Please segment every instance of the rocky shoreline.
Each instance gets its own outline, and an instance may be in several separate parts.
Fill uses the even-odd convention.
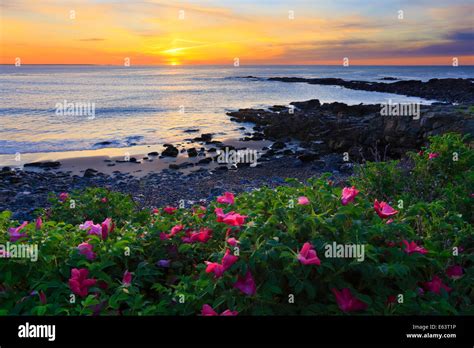
[[[142,155],[125,159],[100,159],[102,167],[87,167],[78,175],[71,172],[66,172],[62,162],[55,161],[24,164],[27,170],[18,170],[6,167],[0,171],[0,211],[7,210],[13,211],[15,219],[30,220],[35,218],[35,209],[48,205],[47,198],[49,192],[57,194],[87,187],[104,187],[131,195],[140,207],[154,207],[166,205],[177,205],[182,199],[187,204],[206,203],[226,191],[239,192],[252,190],[264,186],[274,187],[285,183],[285,178],[296,178],[302,181],[325,172],[332,172],[334,182],[343,180],[352,173],[353,163],[369,160],[378,161],[401,157],[408,151],[418,149],[427,142],[429,136],[452,131],[471,135],[474,131],[474,114],[471,105],[446,105],[438,103],[421,106],[419,117],[397,116],[381,116],[381,105],[348,105],[338,102],[322,104],[316,99],[306,101],[274,106],[264,109],[241,109],[227,114],[236,122],[248,122],[253,124],[253,133],[245,133],[235,146],[213,139],[213,134],[205,134],[189,139],[186,144],[164,144],[161,151],[151,151]],[[444,100],[469,102],[474,100],[474,87],[465,85],[468,80],[456,79],[444,79],[456,81],[430,80],[415,92],[419,82],[407,81],[413,88],[406,89],[405,94]],[[219,151],[238,150],[260,143],[273,144],[261,146],[257,165],[251,167],[248,163],[222,164],[217,159]],[[273,78],[284,82],[341,83],[341,79],[311,79]],[[436,91],[429,91],[440,83],[466,87],[462,95],[455,91],[436,87]],[[351,81],[351,87],[381,89],[378,83]],[[399,82],[381,85],[392,86],[390,92],[394,94]],[[118,171],[128,167],[139,168],[125,172]],[[144,170],[144,175],[140,176],[132,174]],[[107,167],[112,167],[109,173],[102,173]]]
[[[351,80],[345,80],[338,78],[311,78],[289,77],[272,77],[265,80],[292,83],[303,83],[325,85],[339,86],[355,90],[361,90],[375,92],[380,92],[397,94],[435,100],[445,103],[474,104],[474,86],[473,79],[452,78],[440,79],[431,79],[425,82],[418,80],[405,80],[387,83],[381,82],[374,82]],[[246,76],[242,78],[257,79],[262,79],[254,76]],[[394,79],[386,76],[383,80],[388,81],[393,81]]]
[[[417,149],[427,141],[429,136],[450,132],[457,132],[463,134],[474,132],[474,114],[470,108],[463,106],[441,105],[421,105],[419,118],[404,116],[381,116],[381,105],[347,105],[339,102],[322,104],[317,99],[303,102],[296,102],[290,103],[294,108],[281,105],[275,105],[267,110],[261,109],[242,109],[227,114],[236,122],[251,122],[256,124],[254,136],[278,142],[284,142],[291,139],[296,139],[301,141],[300,145],[309,151],[304,156],[316,158],[331,153],[350,153],[352,160],[381,160],[389,158],[399,158],[408,151]]]
[[[289,177],[298,179],[302,181],[325,172],[332,172],[334,182],[342,180],[352,172],[352,166],[342,162],[338,156],[330,156],[315,162],[305,163],[290,156],[281,154],[270,160],[262,158],[256,167],[243,166],[232,170],[217,169],[211,170],[203,168],[197,171],[186,174],[178,170],[167,169],[141,177],[137,177],[128,173],[116,173],[109,175],[97,172],[92,175],[71,175],[70,173],[46,171],[36,172],[3,169],[0,173],[0,211],[9,210],[14,213],[14,218],[20,220],[31,220],[35,218],[35,208],[48,207],[48,196],[50,192],[55,194],[88,187],[103,187],[131,195],[140,208],[170,205],[177,206],[182,199],[188,206],[199,202],[205,205],[216,197],[226,191],[237,192],[250,191],[264,186],[273,187],[285,184],[285,179]]]

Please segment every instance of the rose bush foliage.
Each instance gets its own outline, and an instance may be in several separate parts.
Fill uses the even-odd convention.
[[[30,222],[17,231],[22,237],[12,243],[38,244],[40,254],[36,263],[26,259],[0,258],[0,315],[305,315],[378,314],[389,315],[444,314],[474,314],[474,293],[472,204],[473,200],[473,153],[466,140],[453,133],[432,138],[429,146],[409,155],[409,162],[367,163],[346,184],[334,185],[329,173],[304,184],[290,179],[287,185],[274,189],[264,188],[236,196],[226,194],[206,207],[196,206],[184,209],[164,208],[138,211],[130,197],[102,189],[90,189],[83,193],[76,192],[52,198],[52,207],[41,212],[41,223]],[[365,244],[365,258],[361,263],[354,258],[331,258],[325,256],[325,244]],[[22,222],[12,221],[8,211],[0,215],[0,243],[5,245]],[[374,208],[374,200],[385,203],[390,216],[378,214]],[[93,233],[92,222],[100,232]],[[103,224],[110,217],[113,224]]]

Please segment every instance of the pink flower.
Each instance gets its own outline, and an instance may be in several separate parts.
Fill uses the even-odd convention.
[[[210,229],[205,228],[201,228],[199,232],[188,232],[186,233],[186,237],[182,237],[182,241],[185,243],[198,243],[196,242],[202,243],[206,243],[212,236],[212,230]]]
[[[201,311],[201,315],[204,316],[218,316],[218,313],[214,311],[214,310],[210,305],[206,304],[204,304]]]
[[[92,220],[90,220],[86,221],[84,224],[80,224],[79,226],[79,229],[84,230],[88,230],[93,224],[94,226],[94,224]]]
[[[447,286],[448,285],[443,284],[441,280],[438,276],[434,276],[430,282],[427,282],[423,283],[425,289],[434,293],[439,294],[441,293],[441,289],[443,289],[447,292],[449,293],[452,289]]]
[[[218,316],[219,314],[209,305],[208,304],[204,304],[201,311],[201,315],[204,316]],[[231,311],[228,309],[226,310],[220,314],[222,316],[234,316],[238,315],[238,312],[236,311]]]
[[[217,222],[222,222],[228,225],[233,226],[240,226],[244,224],[247,217],[233,212],[234,211],[224,214],[222,208],[216,208],[215,211],[217,218]]]
[[[225,192],[223,196],[219,196],[217,199],[217,202],[220,203],[226,204],[233,205],[235,201],[235,198],[233,194],[229,192]]]
[[[407,240],[403,240],[403,244],[406,246],[404,251],[408,254],[419,253],[424,254],[428,253],[428,250],[420,246],[419,246],[413,241],[409,243]]]
[[[86,256],[87,259],[90,260],[94,260],[96,256],[96,255],[93,251],[93,246],[90,244],[86,242],[79,244],[77,248],[80,254]]]
[[[43,305],[47,304],[47,299],[45,293],[42,291],[41,290],[38,294],[40,301]]]
[[[226,215],[223,211],[223,209],[221,208],[215,208],[216,218],[217,216],[217,222],[223,222],[223,220]]]
[[[21,225],[15,228],[12,227],[8,229],[8,233],[10,234],[10,242],[15,242],[22,238],[27,237],[27,236],[26,232],[22,233],[21,232],[22,229],[25,228],[28,224],[27,220],[26,222],[25,220]]]
[[[228,244],[234,247],[239,243],[241,243],[238,240],[233,237],[229,238],[228,237],[227,242]]]
[[[461,278],[463,275],[463,268],[459,265],[454,265],[449,267],[448,267],[446,271],[447,276],[455,280]]]
[[[303,196],[299,197],[298,196],[298,200],[297,204],[300,205],[309,205],[310,203],[309,199],[307,197]]]
[[[387,225],[393,223],[394,221],[395,220],[391,218],[387,220],[386,223]]]
[[[221,264],[218,263],[205,261],[206,265],[207,265],[206,272],[207,273],[214,273],[216,279],[222,276],[225,271],[231,267],[234,263],[238,261],[238,257],[234,255],[233,256],[228,248],[226,252],[221,261]]]
[[[314,264],[319,266],[320,264],[320,260],[317,255],[316,251],[313,249],[312,245],[308,242],[303,244],[303,246],[297,257],[297,258],[302,264],[306,265],[310,265]]]
[[[205,261],[206,266],[207,265],[206,269],[206,273],[214,273],[215,278],[220,278],[223,274],[225,270],[223,266],[223,265],[220,264],[216,262],[213,262]]]
[[[71,271],[71,277],[69,280],[69,286],[72,291],[77,295],[83,298],[87,296],[90,287],[94,286],[96,284],[96,280],[87,278],[89,274],[88,270],[83,268],[79,269],[73,268]]]
[[[245,219],[248,217],[246,216],[235,213],[234,213],[226,216],[223,220],[224,223],[231,226],[242,226],[244,223],[245,225]]]
[[[127,287],[131,285],[132,277],[132,275],[127,269],[124,273],[122,281],[123,286]]]
[[[170,239],[170,235],[167,234],[163,232],[161,232],[159,236],[160,236],[160,240],[166,240]]]
[[[102,204],[103,203],[107,203],[108,201],[106,197],[105,197],[101,199]]]
[[[164,211],[164,212],[168,214],[173,215],[177,209],[177,208],[169,206],[167,206],[163,209]]]
[[[184,225],[174,225],[176,226],[172,227],[170,234],[170,236],[173,236],[178,233],[184,229]]]
[[[37,231],[41,230],[42,224],[43,222],[41,217],[38,217],[36,220],[35,226],[36,230],[39,230]]]
[[[395,304],[396,302],[396,296],[394,295],[389,295],[387,298],[387,299],[385,303],[388,306],[392,304]]]
[[[431,160],[435,158],[439,157],[439,153],[429,153],[428,159]]]
[[[89,229],[87,234],[92,235],[96,235],[102,238],[102,226],[99,224],[92,224]]]
[[[331,289],[333,293],[336,298],[336,301],[340,309],[344,312],[349,312],[361,310],[365,310],[367,308],[367,304],[358,299],[354,296],[353,296],[349,288],[343,288],[340,292],[335,288]]]
[[[171,232],[168,234],[167,234],[163,232],[160,233],[160,238],[161,240],[165,240],[169,239],[184,229],[184,226],[182,225],[174,225],[176,226],[172,227]]]
[[[63,192],[59,194],[59,201],[64,202],[69,198],[69,194],[65,192]]]
[[[112,218],[107,218],[101,223],[103,224],[96,224],[91,220],[87,221],[83,224],[79,225],[79,229],[84,230],[86,230],[88,235],[96,235],[105,240],[107,238],[108,234],[112,232],[113,231],[115,226],[112,222]]]
[[[388,203],[384,202],[378,202],[377,199],[374,202],[374,208],[379,217],[383,219],[394,215],[398,213],[398,211],[394,210]]]
[[[159,209],[155,208],[152,209],[152,214],[158,214],[159,213]]]
[[[115,227],[115,224],[113,223],[111,218],[107,218],[102,222],[101,226],[101,230],[102,238],[104,241],[110,233],[112,233]]]
[[[355,197],[357,196],[359,192],[354,186],[350,187],[344,187],[342,191],[341,203],[345,206],[346,205],[354,201]]]
[[[243,277],[239,275],[237,280],[234,284],[234,288],[236,288],[243,292],[245,294],[249,296],[255,295],[256,291],[256,287],[255,282],[250,271],[248,270],[245,276]]]
[[[225,254],[222,259],[221,263],[225,270],[229,269],[234,263],[238,261],[238,257],[232,254],[230,250],[231,249],[227,249]]]

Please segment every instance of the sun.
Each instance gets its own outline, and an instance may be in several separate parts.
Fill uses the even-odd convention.
[[[180,65],[180,62],[174,60],[169,63],[171,66],[176,66]]]

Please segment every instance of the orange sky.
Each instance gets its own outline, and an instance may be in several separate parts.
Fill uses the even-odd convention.
[[[20,58],[22,64],[104,64],[123,65],[128,57],[132,65],[159,64],[187,65],[196,64],[233,64],[235,58],[239,58],[241,64],[342,64],[343,57],[348,57],[350,64],[385,65],[451,65],[453,57],[457,57],[460,65],[474,65],[474,46],[472,24],[473,5],[469,1],[453,0],[447,5],[440,1],[387,1],[377,7],[380,1],[319,0],[305,1],[262,1],[258,6],[251,1],[206,0],[185,2],[149,0],[138,1],[82,0],[69,1],[49,0],[2,0],[0,23],[0,64],[14,64],[16,58]],[[404,11],[404,19],[398,18],[400,8]]]

